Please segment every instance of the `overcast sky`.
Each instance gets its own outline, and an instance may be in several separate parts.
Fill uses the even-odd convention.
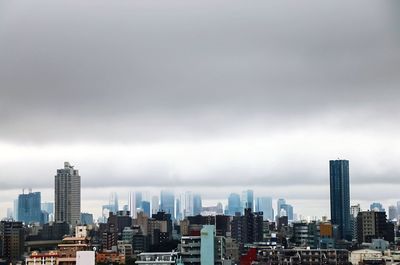
[[[165,0],[48,0],[24,1],[0,0],[0,217],[24,187],[43,192],[44,200],[53,201],[54,173],[68,160],[81,171],[83,190],[83,210],[99,214],[111,191],[117,191],[123,199],[128,191],[143,190],[152,194],[163,188],[198,191],[211,203],[225,199],[230,192],[253,188],[257,196],[283,197],[293,204],[297,213],[304,215],[329,215],[329,159],[341,158],[350,160],[352,203],[361,203],[365,209],[373,200],[389,204],[399,200],[400,176],[400,4],[395,1],[307,1]]]

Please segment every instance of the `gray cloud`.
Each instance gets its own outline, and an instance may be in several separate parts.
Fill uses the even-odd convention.
[[[41,0],[33,2],[0,0],[0,164],[0,189],[4,192],[24,187],[51,188],[55,170],[66,160],[71,160],[82,171],[84,189],[95,189],[106,184],[120,190],[125,187],[174,187],[178,188],[226,186],[227,181],[232,189],[251,185],[295,200],[321,200],[308,207],[325,213],[327,182],[327,161],[338,156],[351,159],[352,185],[378,185],[383,190],[373,195],[381,200],[395,200],[394,192],[382,192],[391,184],[399,185],[399,160],[400,53],[399,6],[398,2],[332,1],[280,2],[204,1],[109,0],[57,1]],[[212,200],[227,195],[207,189]],[[353,198],[368,201],[366,195],[356,191]],[[91,206],[97,198],[90,198]]]
[[[219,1],[202,3],[171,1],[117,1],[52,2],[43,0],[41,4],[4,2],[0,30],[0,42],[1,118],[4,128],[1,132],[2,139],[33,141],[94,140],[119,140],[171,138],[176,132],[184,136],[217,131],[224,135],[226,128],[237,129],[248,119],[256,119],[281,127],[282,121],[295,122],[299,120],[322,119],[318,115],[337,111],[349,124],[360,122],[355,118],[348,118],[342,113],[380,113],[379,118],[387,119],[398,118],[400,46],[397,32],[393,26],[393,15],[388,4],[363,2],[345,3],[321,3],[313,0],[301,7],[287,1],[272,4],[257,0],[252,3]]]

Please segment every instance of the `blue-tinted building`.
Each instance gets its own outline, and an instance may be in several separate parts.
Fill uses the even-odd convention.
[[[288,221],[293,221],[294,214],[293,213],[293,206],[289,204],[288,204],[284,203],[286,204],[281,204],[281,209],[279,210],[283,210],[285,212],[285,216],[289,217],[288,218]]]
[[[254,194],[252,190],[245,190],[247,191],[243,191],[242,196],[242,204],[243,209],[245,209],[250,208],[253,212],[254,210]]]
[[[381,212],[385,212],[385,210],[382,205],[381,203],[377,202],[373,202],[370,206],[370,210],[373,211]]]
[[[84,225],[90,225],[94,224],[93,214],[87,213],[81,213],[81,224]]]
[[[352,238],[351,234],[350,215],[350,195],[349,172],[349,160],[330,160],[330,196],[331,218],[331,222],[333,225],[337,225],[337,232],[338,239],[344,239],[351,240]]]
[[[166,213],[170,214],[172,219],[176,218],[175,217],[174,211],[175,213],[175,197],[173,192],[167,191],[163,190],[165,191],[161,191],[160,196],[160,210],[165,212]]]
[[[279,198],[277,201],[277,216],[280,217],[281,215],[281,209],[282,209],[281,205],[286,204],[286,200],[282,198]]]
[[[194,194],[193,197],[193,215],[200,215],[202,211],[202,199],[200,194]]]
[[[31,192],[27,194],[20,194],[18,198],[18,221],[24,222],[26,224],[37,222],[41,223],[43,221],[41,207],[41,193],[39,192]]]
[[[231,193],[228,198],[228,201],[227,214],[230,215],[234,216],[236,213],[240,213],[241,215],[242,211],[240,195],[236,193]]]
[[[214,225],[204,225],[202,229],[201,230],[201,237],[200,258],[200,264],[203,265],[214,265],[215,257],[215,242],[216,230]]]
[[[151,216],[150,209],[150,202],[148,201],[142,201],[140,209],[141,208],[145,214],[149,217]]]
[[[260,197],[256,199],[256,206],[255,211],[258,212],[263,212],[263,216],[264,220],[268,220],[273,221],[274,219],[274,211],[272,205],[272,198],[270,197]]]

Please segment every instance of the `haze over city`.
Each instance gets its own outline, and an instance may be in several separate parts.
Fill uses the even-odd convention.
[[[399,3],[392,1],[378,2],[352,1],[308,1],[307,6],[291,1],[270,2],[253,0],[251,4],[241,1],[124,1],[2,1],[0,7],[0,216],[4,216],[24,187],[42,192],[43,201],[54,201],[54,176],[65,160],[79,168],[82,179],[82,210],[99,215],[111,192],[118,192],[123,204],[131,190],[154,194],[165,188],[180,192],[188,190],[201,193],[206,205],[225,201],[229,193],[253,188],[255,194],[287,199],[299,214],[313,216],[329,216],[329,159],[350,159],[351,202],[367,208],[371,202],[378,201],[387,206],[399,200],[400,177],[400,127],[399,123],[400,103],[400,56]]]

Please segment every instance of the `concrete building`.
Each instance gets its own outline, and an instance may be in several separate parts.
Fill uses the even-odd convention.
[[[201,230],[201,245],[200,249],[201,263],[203,265],[214,265],[215,259],[215,241],[214,243],[215,237],[215,233],[216,233],[214,225],[204,225],[202,229]]]
[[[278,265],[287,264],[298,264],[307,265],[322,264],[349,265],[349,252],[346,250],[339,250],[331,249],[327,250],[313,249],[264,249],[257,252],[256,260],[260,262],[260,264]]]
[[[180,264],[184,264],[180,262],[179,253],[173,252],[154,252],[152,253],[142,253],[138,254],[135,264],[139,264],[156,265],[154,264],[161,265]]]
[[[24,230],[22,222],[6,221],[0,221],[0,259],[4,259],[9,262],[16,261],[20,260],[23,254],[24,248]]]
[[[64,169],[58,169],[55,178],[55,222],[66,222],[71,225],[74,226],[80,223],[81,203],[81,178],[78,171],[71,166],[68,162],[64,162]]]
[[[261,242],[263,238],[263,218],[262,213],[253,213],[249,207],[247,210],[246,208],[243,216],[234,216],[231,225],[231,236],[237,241],[239,245],[241,250],[243,249],[243,245],[247,243]]]
[[[182,236],[181,239],[181,252],[182,262],[186,265],[186,264],[195,265],[200,265],[201,263],[201,236]]]
[[[358,214],[357,221],[357,237],[358,243],[371,243],[373,239],[384,239],[390,242],[394,242],[394,225],[386,220],[386,216],[385,212],[363,211]]]
[[[381,251],[366,249],[362,249],[360,250],[356,250],[351,252],[350,255],[350,262],[353,264],[363,264],[364,260],[373,261],[382,261],[382,259],[383,255]]]
[[[77,251],[76,256],[76,265],[95,265],[95,252],[93,251]]]

